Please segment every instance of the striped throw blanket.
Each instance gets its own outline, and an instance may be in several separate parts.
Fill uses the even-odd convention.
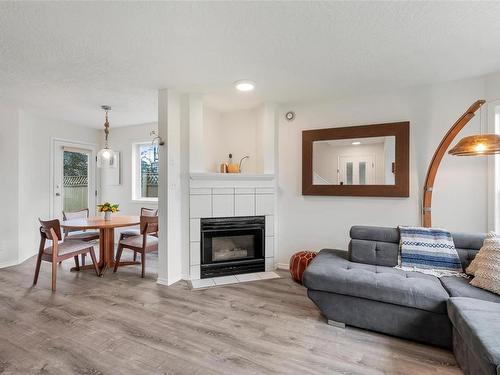
[[[400,226],[400,260],[397,268],[407,271],[415,271],[440,277],[454,275],[464,275],[459,256],[457,252],[450,232],[442,229],[417,227],[408,227]]]

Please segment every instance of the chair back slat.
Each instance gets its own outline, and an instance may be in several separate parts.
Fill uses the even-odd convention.
[[[141,207],[141,216],[158,216],[158,209],[154,209],[148,208],[143,207],[142,209]]]
[[[60,223],[58,219],[49,220],[45,221],[39,219],[39,221],[41,225],[40,231],[41,233],[45,238],[56,242],[62,239]],[[53,237],[52,233],[54,233],[57,238]],[[53,230],[51,233],[51,229]]]
[[[70,220],[84,218],[88,218],[89,216],[89,211],[88,207],[78,211],[69,211],[71,212],[64,211],[62,212],[63,216],[63,220]],[[74,229],[64,228],[64,232],[66,236],[67,235],[71,232],[79,232],[83,230],[78,229]],[[85,232],[85,230],[82,231]]]
[[[147,216],[141,215],[140,220],[140,230],[141,234],[145,234],[154,233],[158,232],[158,216]]]
[[[90,209],[86,208],[78,211],[67,212],[69,211],[63,211],[63,219],[65,220],[69,220],[83,218],[88,218],[89,216],[89,210]]]

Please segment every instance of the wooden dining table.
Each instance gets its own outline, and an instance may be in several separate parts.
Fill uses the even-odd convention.
[[[114,267],[115,262],[114,253],[114,232],[116,228],[126,227],[138,225],[140,224],[140,217],[138,216],[112,215],[110,219],[106,220],[102,217],[95,217],[81,218],[62,221],[61,226],[64,228],[74,230],[99,230],[99,261],[98,266],[102,276],[106,269]],[[129,261],[124,261],[119,263],[121,265],[141,264],[139,262]],[[81,269],[89,269],[93,267],[92,265],[87,265],[79,268]],[[71,269],[76,271],[76,267]]]

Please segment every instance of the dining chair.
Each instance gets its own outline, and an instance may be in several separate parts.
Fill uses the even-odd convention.
[[[79,240],[88,242],[98,240],[100,236],[98,231],[90,231],[75,229],[70,229],[64,228],[64,240]],[[81,210],[75,211],[63,211],[63,220],[70,220],[84,218],[89,218],[89,210],[90,209],[86,208]],[[82,265],[85,266],[85,262],[86,254],[82,254],[81,257]]]
[[[120,237],[120,241],[125,238],[128,237],[137,236],[141,234],[139,229],[129,229],[121,232]],[[154,209],[142,207],[140,213],[141,216],[148,216],[152,217],[154,216],[158,216],[158,209]],[[134,252],[133,259],[134,263],[137,259],[137,254],[138,253]],[[152,233],[157,236],[157,233]]]
[[[41,224],[40,231],[41,237],[34,278],[33,285],[37,284],[41,263],[42,260],[52,263],[52,290],[56,291],[57,268],[57,264],[67,259],[74,258],[78,270],[79,270],[78,255],[89,253],[93,262],[94,268],[97,276],[101,276],[97,264],[97,262],[93,246],[88,242],[77,240],[59,242],[62,237],[60,223],[57,219],[45,221],[39,220]],[[50,246],[45,247],[47,240],[51,241]]]
[[[120,240],[118,248],[113,272],[116,272],[119,265],[123,250],[128,249],[132,250],[134,254],[141,253],[141,266],[142,268],[141,277],[144,278],[145,274],[146,253],[156,251],[158,250],[158,237],[151,234],[158,233],[158,216],[140,216],[140,235],[127,237]]]

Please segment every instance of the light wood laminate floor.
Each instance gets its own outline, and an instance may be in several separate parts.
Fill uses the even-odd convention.
[[[123,267],[115,274],[109,272],[101,279],[90,272],[72,273],[68,270],[73,262],[67,261],[60,267],[57,293],[50,292],[50,263],[42,264],[39,285],[31,287],[34,265],[34,258],[21,265],[0,270],[0,374],[378,374],[460,374],[451,352],[353,328],[342,329],[327,325],[315,306],[306,296],[306,289],[294,283],[284,271],[281,279],[243,283],[203,290],[190,290],[186,282],[180,282],[170,287],[156,285],[154,273],[150,272],[145,279],[141,279],[139,267]],[[156,259],[154,255],[149,258],[150,270],[155,271]]]

